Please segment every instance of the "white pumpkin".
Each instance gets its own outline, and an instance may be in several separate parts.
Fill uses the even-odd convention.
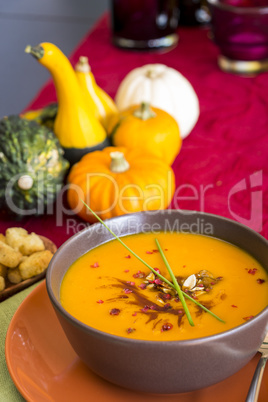
[[[175,118],[179,126],[181,137],[184,138],[190,133],[197,121],[200,113],[198,97],[189,81],[180,73],[174,69],[162,64],[148,64],[130,71],[120,84],[115,97],[115,101],[119,111],[123,110],[134,104],[139,104],[142,102],[146,102],[167,112]]]

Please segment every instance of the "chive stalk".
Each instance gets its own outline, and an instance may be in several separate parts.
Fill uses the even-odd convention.
[[[156,244],[163,260],[169,273],[176,291],[182,304],[184,310],[188,320],[191,326],[194,326],[194,322],[193,321],[187,305],[185,301],[184,296],[180,287],[175,276],[163,251],[157,239],[155,239]]]

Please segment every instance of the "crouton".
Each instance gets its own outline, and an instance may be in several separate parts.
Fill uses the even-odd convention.
[[[4,265],[0,263],[0,276],[4,277],[5,279],[7,272],[7,267]]]
[[[12,269],[8,269],[7,273],[7,277],[10,282],[14,284],[20,283],[22,281],[22,277],[18,268],[14,268]]]
[[[4,242],[5,243],[6,243],[6,239],[4,234],[0,233],[0,241]]]
[[[18,251],[14,250],[13,248],[6,244],[0,241],[0,263],[10,268],[15,268],[20,263],[22,256],[22,254]]]
[[[28,234],[27,230],[20,228],[10,228],[6,230],[6,241],[8,245],[19,251],[24,255],[30,255],[35,252],[39,251],[43,251],[45,248],[44,244],[42,240],[39,236],[34,233]]]
[[[0,291],[4,290],[5,288],[5,278],[1,276],[0,277]]]
[[[37,275],[44,271],[48,266],[51,259],[53,255],[50,250],[44,250],[46,251],[41,251],[33,253],[22,262],[20,264],[18,268],[21,275],[23,279],[27,279]]]

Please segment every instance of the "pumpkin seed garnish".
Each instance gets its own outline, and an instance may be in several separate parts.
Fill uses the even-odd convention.
[[[196,284],[197,280],[196,281],[196,276],[193,274],[191,275],[183,282],[182,289],[188,289],[190,290],[194,288]]]

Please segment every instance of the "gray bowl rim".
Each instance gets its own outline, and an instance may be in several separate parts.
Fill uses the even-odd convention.
[[[203,344],[209,342],[215,341],[232,335],[244,328],[249,328],[263,318],[263,317],[268,311],[268,305],[255,316],[251,319],[233,328],[211,335],[203,337],[183,340],[174,340],[164,341],[135,339],[117,335],[110,334],[106,332],[97,329],[86,324],[72,316],[60,303],[55,296],[50,283],[51,274],[53,261],[61,251],[64,248],[76,237],[82,236],[87,232],[93,230],[98,226],[101,227],[101,222],[96,222],[78,232],[72,236],[61,245],[53,256],[46,273],[46,287],[49,298],[54,307],[61,315],[75,326],[87,333],[91,332],[96,336],[107,339],[107,336],[111,341],[120,343],[124,342],[132,344],[145,345],[175,345],[173,344],[184,345]],[[258,237],[260,241],[263,241],[268,248],[268,240],[257,232],[243,224],[228,218],[215,214],[197,211],[169,209],[168,210],[150,211],[143,211],[115,217],[105,220],[105,224],[109,225],[109,223],[123,218],[126,219],[129,217],[139,215],[144,215],[153,212],[157,212],[157,214],[164,214],[168,212],[182,214],[194,214],[204,216],[213,217],[221,221],[228,222],[231,224],[236,225]],[[112,239],[107,242],[114,240]]]

